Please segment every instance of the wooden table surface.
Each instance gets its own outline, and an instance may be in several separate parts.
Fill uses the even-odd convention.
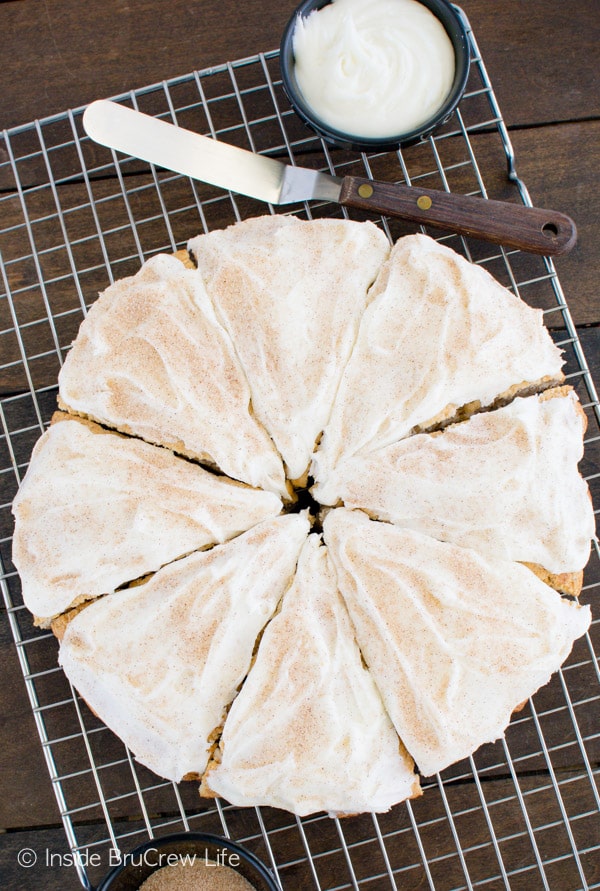
[[[556,261],[559,277],[594,375],[598,381],[600,304],[598,299],[600,126],[600,19],[597,0],[540,0],[492,2],[485,0],[466,0],[461,4],[471,21],[516,152],[517,171],[527,184],[534,203],[564,211],[575,219],[580,237],[571,254]],[[95,100],[277,47],[282,29],[295,5],[294,0],[248,0],[241,4],[226,0],[101,0],[14,0],[0,3],[1,64],[0,69],[0,127],[9,129]],[[2,783],[0,802],[0,829],[6,832],[0,844],[0,888],[74,889],[80,886],[72,870],[40,864],[28,871],[16,863],[19,849],[66,851],[66,843],[7,622],[1,620],[0,635],[4,682],[0,687],[0,760]],[[600,880],[600,831],[599,821],[580,819],[578,844],[593,850],[584,865],[591,884]],[[505,168],[490,155],[488,171],[499,197],[508,189]],[[556,872],[551,891],[574,891],[579,885],[569,872]],[[538,888],[528,872],[522,880],[517,873],[510,881],[510,888]],[[20,383],[0,378],[0,391],[6,395],[17,391]],[[597,746],[586,769],[597,770],[599,752]],[[391,887],[387,882],[364,884],[372,891]],[[477,137],[485,156],[488,133]],[[523,783],[531,782],[536,770],[523,775]],[[415,887],[428,887],[424,872]],[[496,889],[507,885],[493,882],[482,887]],[[579,770],[581,763],[570,763],[562,768]],[[3,195],[11,186],[0,182]]]

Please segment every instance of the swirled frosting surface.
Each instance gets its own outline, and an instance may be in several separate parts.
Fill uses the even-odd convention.
[[[152,771],[171,779],[205,772],[200,791],[216,790],[237,804],[269,804],[301,813],[382,810],[418,791],[412,760],[428,776],[502,735],[514,709],[550,678],[590,623],[589,608],[561,598],[551,586],[576,594],[594,527],[586,487],[577,470],[585,417],[569,387],[529,398],[514,397],[561,379],[562,358],[537,311],[460,256],[424,235],[402,237],[390,251],[386,235],[372,224],[278,216],[258,218],[191,240],[200,267],[186,270],[174,257],[155,256],[135,277],[113,284],[92,307],[61,373],[60,398],[73,413],[42,436],[16,500],[13,551],[28,608],[53,622],[66,674],[90,706]],[[310,535],[308,486],[324,533]]]
[[[562,357],[543,324],[542,311],[530,307],[496,281],[486,270],[473,264],[445,246],[424,235],[410,235],[397,241],[371,290],[354,349],[342,377],[331,416],[313,460],[312,475],[322,485],[320,496],[326,504],[330,503],[326,486],[328,475],[336,465],[351,455],[367,455],[408,435],[415,427],[424,426],[474,401],[486,406],[515,384],[540,381],[544,377],[561,379]]]
[[[574,640],[584,634],[591,621],[590,609],[564,599],[521,564],[482,556],[474,550],[436,541],[415,531],[369,520],[364,513],[339,508],[327,514],[323,531],[337,574],[338,583],[356,629],[357,641],[400,737],[423,774],[428,777],[474,752],[479,746],[502,737],[514,709],[548,681],[569,654]]]
[[[198,552],[166,566],[143,585],[111,594],[90,604],[71,621],[62,640],[59,657],[66,674],[92,708],[144,764],[159,775],[177,781],[190,772],[201,774],[205,769],[215,729],[222,723],[228,706],[249,669],[256,638],[274,612],[278,602],[293,577],[300,549],[308,533],[308,520],[297,514],[263,522],[241,536],[207,552]]]
[[[262,217],[194,238],[188,245],[198,264],[198,271],[219,317],[231,337],[251,388],[254,412],[272,438],[285,463],[289,479],[300,479],[307,471],[316,440],[327,423],[342,373],[356,339],[360,319],[367,302],[367,293],[390,249],[387,238],[374,224],[328,219],[306,221],[293,217]]]
[[[456,63],[452,43],[443,25],[426,6],[414,0],[335,0],[306,18],[298,17],[293,39],[295,75],[303,97],[314,112],[323,122],[343,132],[370,138],[392,137],[407,133],[422,126],[442,107],[452,88]]]
[[[304,815],[323,809],[335,814],[387,810],[395,803],[420,792],[412,761],[399,741],[371,676],[363,665],[348,613],[338,592],[334,573],[319,536],[312,534],[303,547],[294,581],[284,596],[282,608],[269,625],[261,641],[255,665],[227,717],[221,743],[221,761],[207,773],[209,787],[236,805],[266,804]]]
[[[61,407],[156,444],[174,448],[178,452],[217,467],[235,479],[282,494],[287,494],[282,463],[268,435],[253,416],[249,386],[230,339],[216,317],[199,276],[174,257],[161,254],[147,261],[137,275],[117,281],[104,292],[89,311],[58,378]]]
[[[25,604],[38,618],[49,618],[69,608],[77,598],[89,599],[111,591],[191,551],[228,540],[261,521],[280,512],[282,503],[276,495],[244,486],[208,472],[162,448],[100,429],[97,425],[74,419],[54,423],[37,442],[27,474],[12,507],[17,521],[13,543],[13,559],[22,576]]]
[[[471,547],[488,556],[538,564],[555,573],[577,571],[587,563],[595,526],[593,509],[588,488],[577,468],[582,457],[585,416],[573,391],[562,394],[562,388],[551,398],[536,396],[518,399],[501,409],[478,414],[439,433],[414,435],[364,456],[348,459],[328,481],[328,490],[348,508],[361,508],[373,517],[425,533],[441,540]]]

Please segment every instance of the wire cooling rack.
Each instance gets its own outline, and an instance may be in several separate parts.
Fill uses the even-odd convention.
[[[0,393],[0,581],[16,649],[67,838],[81,884],[89,889],[109,867],[109,852],[126,852],[149,838],[187,829],[228,835],[246,844],[268,863],[285,891],[363,889],[462,891],[470,888],[567,891],[600,887],[600,796],[598,792],[600,674],[593,644],[599,639],[598,617],[562,669],[513,720],[503,741],[487,746],[424,785],[424,796],[381,815],[336,820],[320,814],[303,820],[271,809],[239,809],[198,799],[196,785],[165,783],[135,762],[123,746],[87,709],[56,665],[57,644],[51,634],[35,629],[21,599],[19,580],[11,562],[11,504],[35,443],[55,408],[57,374],[87,308],[109,281],[132,273],[152,254],[180,249],[191,235],[274,209],[146,165],[94,145],[84,136],[79,109],[5,132],[0,143]],[[351,173],[487,197],[484,174],[497,181],[507,162],[515,200],[530,203],[526,188],[516,175],[510,141],[472,32],[473,63],[469,83],[456,115],[433,139],[399,153],[359,155],[329,149],[294,117],[282,91],[276,52],[266,53],[168,81],[115,98],[151,114],[247,148],[341,175]],[[578,393],[589,420],[583,470],[597,498],[600,414],[596,392],[553,265],[549,260],[469,241],[449,233],[431,232],[494,274],[530,304],[543,308],[549,329],[565,352],[567,378]],[[598,612],[599,561],[597,548],[588,567],[582,598]],[[300,205],[291,210],[303,216],[340,216],[346,212],[327,204]],[[392,238],[412,229],[384,218],[381,223]]]

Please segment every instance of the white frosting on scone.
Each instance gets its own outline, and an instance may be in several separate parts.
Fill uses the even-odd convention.
[[[178,782],[186,774],[204,772],[216,730],[223,721],[226,709],[248,671],[257,638],[292,579],[299,554],[308,532],[308,521],[302,515],[291,515],[264,522],[236,539],[206,552],[198,552],[163,568],[145,584],[111,594],[90,604],[70,621],[61,644],[59,660],[67,676],[97,715],[123,740],[140,762],[161,776]]]
[[[396,734],[373,681],[361,661],[349,616],[338,592],[335,577],[319,535],[312,534],[304,545],[293,584],[284,596],[281,609],[268,626],[262,638],[254,664],[227,717],[222,737],[220,762],[208,771],[206,780],[209,788],[237,806],[264,805],[282,808],[302,816],[322,810],[337,814],[386,811],[394,804],[420,792],[413,762],[407,755]]]
[[[313,495],[322,501],[324,492],[349,508],[361,508],[374,518],[392,522],[462,546],[473,547],[485,556],[539,564],[552,573],[579,571],[588,562],[595,523],[588,487],[577,469],[583,454],[584,414],[573,391],[564,396],[518,398],[506,407],[473,416],[470,420],[450,426],[440,433],[415,435],[364,456],[356,456],[342,463]]]
[[[323,483],[336,465],[349,456],[367,454],[405,437],[417,426],[426,426],[444,413],[453,414],[456,409],[477,400],[486,407],[500,395],[522,382],[537,382],[545,377],[561,379],[562,358],[543,323],[541,310],[534,310],[494,280],[484,269],[468,262],[455,252],[424,235],[411,235],[398,240],[370,292],[368,306],[362,318],[357,342],[343,376],[330,419],[313,460],[312,476]]]
[[[59,376],[59,397],[61,406],[114,428],[213,465],[235,479],[286,495],[283,467],[268,435],[252,415],[250,390],[229,337],[217,319],[198,275],[172,256],[159,255],[147,261],[136,275],[113,283],[95,302],[83,323]]]
[[[513,710],[549,680],[571,651],[574,640],[585,633],[591,621],[590,608],[562,598],[521,564],[482,556],[474,550],[440,542],[416,532],[368,519],[364,513],[339,508],[330,512],[324,522],[324,536],[336,570],[338,583],[355,627],[358,644],[401,739],[426,777],[473,753],[479,746],[502,737]]]
[[[157,569],[165,563],[197,549],[230,539],[261,521],[278,514],[283,504],[275,494],[253,489],[218,476],[166,450],[138,440],[102,430],[99,426],[74,419],[54,423],[36,443],[28,471],[12,507],[16,521],[13,543],[13,559],[22,579],[24,603],[37,617],[50,618],[68,609],[78,598],[92,599]]]
[[[256,218],[190,240],[197,270],[166,254],[153,257],[136,275],[112,284],[90,309],[59,376],[59,406],[70,413],[41,437],[15,501],[14,562],[21,576],[25,605],[61,639],[60,661],[69,679],[91,708],[151,771],[172,780],[202,774],[202,794],[219,794],[236,805],[271,805],[299,814],[383,811],[420,791],[414,764],[431,776],[503,734],[513,710],[551,678],[590,623],[590,609],[562,598],[540,578],[573,595],[578,594],[595,524],[586,486],[578,471],[586,416],[567,387],[538,397],[515,398],[562,380],[562,360],[541,315],[475,265],[425,235],[407,236],[391,247],[382,230],[371,223],[277,215]],[[311,531],[304,486],[310,486],[323,536]]]
[[[367,292],[389,252],[389,243],[382,231],[373,224],[327,219],[308,222],[289,216],[264,216],[195,238],[188,243],[215,308],[230,335],[250,383],[254,411],[272,437],[286,465],[289,479],[299,479],[307,472],[316,439],[327,423],[340,378],[354,343],[360,318],[367,302]]]

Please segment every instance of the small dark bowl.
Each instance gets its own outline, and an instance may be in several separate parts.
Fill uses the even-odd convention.
[[[294,110],[305,123],[327,142],[333,145],[358,151],[393,150],[422,141],[451,117],[463,94],[469,74],[470,60],[469,42],[465,26],[459,12],[447,0],[418,0],[439,19],[449,36],[453,46],[456,60],[454,81],[450,92],[441,108],[418,128],[392,137],[378,138],[364,137],[359,134],[343,132],[331,127],[319,118],[304,99],[296,79],[293,46],[293,38],[298,17],[306,18],[310,13],[329,4],[332,0],[306,0],[296,8],[283,33],[280,49],[280,66],[284,89]]]
[[[211,860],[232,868],[246,879],[258,891],[280,891],[280,887],[264,864],[253,854],[240,845],[228,839],[208,834],[189,832],[168,835],[148,841],[123,856],[122,862],[108,873],[95,891],[137,891],[142,883],[157,870],[174,862],[179,858],[194,857],[199,861]]]

